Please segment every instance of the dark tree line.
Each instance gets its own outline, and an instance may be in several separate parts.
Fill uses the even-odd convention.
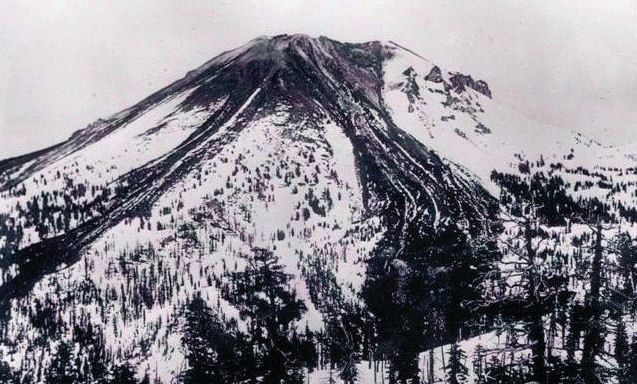
[[[531,352],[531,359],[526,376],[539,384],[567,383],[602,384],[614,377],[625,381],[630,375],[630,370],[637,368],[631,361],[637,354],[637,350],[624,343],[628,338],[623,323],[623,316],[634,316],[634,308],[630,308],[635,299],[631,278],[637,257],[633,241],[626,232],[608,239],[609,230],[616,226],[616,217],[609,212],[609,207],[595,199],[572,199],[565,191],[564,181],[556,177],[547,177],[540,173],[523,177],[493,173],[493,179],[501,186],[501,200],[518,232],[507,245],[507,252],[518,257],[506,278],[516,277],[515,282],[501,290],[502,307],[514,308],[514,301],[521,301],[521,311],[509,317],[508,321],[522,321],[526,324],[528,342]],[[574,222],[587,228],[586,232],[572,241],[581,250],[573,255],[576,266],[574,276],[566,256],[545,244],[560,240],[552,237],[550,227],[563,226],[568,233]],[[606,359],[604,344],[610,335],[614,340],[616,368],[611,369],[599,362]],[[559,347],[551,344],[558,325],[561,329],[562,348],[567,353],[564,360],[561,354],[551,353]],[[586,288],[583,301],[576,297],[573,284],[583,284]],[[606,257],[611,254],[620,255],[617,263]],[[513,376],[519,376],[514,366],[507,370]],[[610,276],[622,276],[617,282]],[[581,353],[581,358],[577,360],[576,352]]]
[[[239,311],[240,320],[227,319],[219,302],[214,306],[197,293],[184,308],[183,348],[188,367],[178,378],[184,383],[301,383],[313,369],[327,369],[346,384],[357,382],[360,362],[367,361],[381,383],[386,373],[390,384],[434,382],[434,348],[447,344],[440,367],[448,384],[465,384],[472,373],[480,384],[511,383],[567,383],[600,384],[612,381],[624,384],[637,382],[637,338],[629,332],[637,307],[637,241],[630,233],[616,231],[617,221],[627,217],[599,199],[572,198],[562,178],[531,172],[527,165],[521,175],[494,173],[491,178],[501,187],[502,222],[490,223],[493,233],[474,233],[448,219],[427,233],[411,234],[405,248],[380,247],[368,261],[368,273],[362,292],[365,307],[342,300],[336,282],[319,255],[308,255],[304,275],[313,303],[322,303],[324,331],[313,332],[299,323],[307,309],[291,286],[292,280],[273,251],[258,248],[244,257],[245,267],[224,268],[223,276],[212,276],[207,269],[199,277],[218,288],[222,298]],[[104,350],[103,335],[85,318],[73,318],[71,338],[62,340],[64,323],[56,319],[55,303],[37,299],[24,313],[45,339],[54,341],[48,350],[54,358],[45,371],[26,373],[12,370],[7,363],[0,364],[0,382],[33,383],[46,376],[47,383],[153,383],[148,376],[139,379],[136,366],[113,364],[122,358]],[[119,255],[118,266],[127,279],[109,293],[121,303],[121,322],[143,317],[146,309],[169,300],[188,277],[165,269],[161,261],[139,271],[132,264],[143,258],[158,261],[151,246],[143,252]],[[505,345],[476,347],[471,356],[463,351],[463,340],[494,329],[506,335]],[[40,219],[50,216],[48,197],[28,204],[29,215]],[[326,206],[319,204],[331,197],[309,192],[307,214],[321,215]],[[0,229],[13,239],[22,237],[22,229],[7,218]],[[94,303],[99,296],[87,285],[73,299]],[[426,371],[421,370],[418,359],[422,351],[429,351]],[[566,254],[556,244],[570,246],[575,252]],[[586,230],[577,234],[570,233],[575,225]],[[151,221],[140,219],[141,227],[150,227]],[[282,242],[285,232],[278,230],[275,237]],[[529,357],[515,355],[523,349]],[[178,266],[182,256],[175,255]]]
[[[439,228],[411,243],[410,247],[397,258],[390,252],[379,255],[371,259],[368,269],[368,278],[364,287],[364,297],[369,310],[374,314],[379,357],[389,359],[389,383],[411,383],[421,381],[417,358],[420,352],[444,344],[453,343],[476,334],[480,331],[481,315],[475,310],[482,295],[482,277],[494,270],[494,262],[500,258],[495,242],[486,238],[474,237],[451,222],[446,222]]]
[[[185,335],[183,340],[189,367],[182,375],[182,383],[240,383],[244,382],[274,384],[283,383],[302,384],[304,371],[315,367],[317,358],[312,332],[299,332],[296,323],[306,310],[305,306],[296,296],[294,291],[289,286],[290,276],[285,272],[272,252],[262,249],[255,249],[252,255],[246,258],[248,264],[245,270],[226,273],[225,284],[222,290],[224,298],[236,307],[248,328],[247,332],[240,332],[235,321],[223,322],[213,310],[209,308],[201,297],[195,297],[187,307]]]

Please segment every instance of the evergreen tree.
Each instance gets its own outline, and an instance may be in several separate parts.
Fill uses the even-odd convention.
[[[632,341],[629,354],[627,363],[628,367],[628,375],[630,383],[637,383],[637,335],[633,333]]]
[[[73,360],[73,354],[71,350],[71,345],[66,342],[61,342],[58,347],[56,353],[53,358],[46,375],[46,384],[75,384],[80,381],[79,376],[80,376],[78,367]]]
[[[7,362],[1,360],[2,356],[2,354],[0,351],[0,383],[8,383],[19,382],[18,379]]]
[[[239,333],[233,323],[223,324],[207,305],[203,299],[198,295],[188,304],[186,314],[186,323],[182,342],[186,350],[186,357],[189,367],[181,374],[181,381],[186,384],[223,383],[238,383],[254,375],[253,368],[254,357],[250,346],[244,336]]]
[[[463,362],[466,356],[463,350],[455,343],[450,348],[448,365],[445,367],[447,371],[447,376],[448,384],[461,384],[466,382],[468,371],[466,367]]]
[[[244,271],[227,273],[231,289],[226,289],[225,294],[226,298],[239,309],[240,315],[249,322],[251,340],[257,351],[258,366],[257,371],[264,384],[277,384],[281,383],[300,384],[303,378],[302,373],[303,367],[307,367],[311,362],[306,360],[307,355],[300,352],[305,348],[297,332],[295,324],[306,309],[302,301],[296,298],[296,293],[288,287],[292,276],[285,273],[276,256],[270,250],[255,248]]]
[[[473,371],[475,378],[475,384],[482,384],[485,382],[484,367],[485,352],[483,346],[479,344],[475,347],[473,362]]]
[[[603,281],[603,267],[602,263],[605,250],[602,243],[603,239],[603,230],[602,219],[598,215],[596,224],[593,230],[594,237],[593,250],[593,259],[591,265],[589,277],[590,283],[590,289],[586,296],[585,307],[587,317],[581,363],[582,371],[582,377],[586,384],[599,384],[604,382],[602,375],[596,362],[596,358],[600,353],[603,346],[604,339],[603,335],[605,328],[603,316],[606,310],[601,300]]]
[[[119,365],[114,368],[110,380],[107,382],[110,384],[136,384],[138,383],[134,376],[134,372],[132,368],[129,364],[125,363],[126,364]]]
[[[615,338],[615,348],[614,353],[617,366],[617,378],[619,384],[631,384],[629,375],[630,363],[630,348],[628,342],[628,337],[624,323],[620,318],[617,323]]]
[[[581,306],[574,303],[569,310],[569,331],[567,335],[566,346],[566,360],[563,367],[562,378],[570,380],[571,382],[575,382],[579,375],[579,365],[576,359],[576,351],[578,347],[581,333],[582,322],[580,318]]]
[[[635,310],[635,298],[637,283],[637,244],[634,239],[632,239],[629,233],[625,232],[618,235],[615,240],[615,245],[619,258],[619,272],[622,277],[622,284],[621,289],[623,296],[628,302],[632,310]]]
[[[521,372],[511,369],[503,364],[499,359],[494,356],[487,363],[485,369],[485,375],[483,383],[488,384],[527,384],[527,377]]]
[[[325,327],[325,339],[324,343],[327,348],[330,362],[340,369],[340,378],[347,384],[353,383],[357,376],[356,364],[359,360],[358,353],[358,345],[360,342],[354,333],[356,330],[346,324],[351,323],[356,324],[355,315],[350,315],[346,313],[335,313],[327,316]]]
[[[529,312],[529,339],[531,344],[533,371],[533,376],[536,381],[541,384],[546,383],[546,377],[545,356],[546,344],[544,332],[543,311],[544,298],[537,294],[541,288],[541,281],[542,277],[537,269],[537,251],[533,245],[533,238],[531,224],[531,219],[528,217],[524,224],[524,234],[526,254],[532,268],[528,272],[528,295],[532,302]]]
[[[407,264],[402,260],[394,258],[395,251],[391,250],[384,250],[368,261],[367,276],[363,292],[367,306],[374,315],[376,322],[375,327],[378,333],[378,344],[377,353],[381,356],[386,356],[389,360],[389,384],[417,379],[418,375],[417,364],[417,356],[421,346],[425,345],[427,337],[433,339],[432,334],[436,332],[433,326],[429,327],[431,334],[425,335],[426,325],[435,315],[433,310],[427,312],[431,307],[432,300],[427,299],[432,296],[426,290],[426,285],[430,280],[413,278]],[[421,269],[422,273],[426,278],[426,272]]]

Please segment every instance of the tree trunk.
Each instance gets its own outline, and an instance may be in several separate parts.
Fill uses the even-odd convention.
[[[601,314],[599,302],[601,285],[601,267],[603,251],[602,244],[602,228],[601,221],[598,220],[595,236],[594,255],[591,270],[591,278],[590,276],[591,286],[590,293],[587,299],[587,314],[588,318],[586,332],[584,338],[584,344],[582,358],[582,371],[584,379],[587,384],[593,384],[599,382],[595,374],[595,359],[599,351],[601,330],[600,328]]]
[[[434,382],[434,353],[433,348],[429,350],[429,383],[433,384]]]
[[[544,336],[544,324],[543,324],[541,308],[535,303],[534,307],[531,311],[531,322],[529,332],[529,338],[531,342],[531,346],[533,370],[533,380],[541,384],[546,384],[546,378],[545,355],[546,346]]]
[[[541,299],[536,291],[539,284],[539,278],[538,273],[535,267],[535,259],[536,257],[532,242],[531,223],[528,218],[525,224],[525,243],[527,256],[531,264],[529,280],[529,289],[528,293],[531,301],[531,306],[529,312],[529,338],[531,346],[533,373],[533,380],[540,384],[546,384],[545,352],[546,348],[544,331],[543,314]]]
[[[444,369],[446,366],[445,359],[445,355],[443,346],[441,346],[441,358],[443,370],[443,381],[445,384],[447,383],[446,376],[444,373]]]

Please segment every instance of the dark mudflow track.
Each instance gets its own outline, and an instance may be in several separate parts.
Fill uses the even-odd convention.
[[[85,247],[125,218],[147,215],[151,207],[164,192],[206,159],[214,158],[250,122],[273,111],[276,105],[283,102],[292,106],[292,115],[331,118],[342,128],[353,145],[357,172],[362,184],[364,204],[368,213],[381,215],[388,229],[379,246],[379,252],[390,253],[397,257],[417,243],[443,220],[466,220],[474,231],[484,230],[484,220],[494,212],[495,200],[476,183],[456,173],[438,156],[394,124],[386,110],[381,95],[383,61],[392,54],[378,43],[345,44],[322,38],[316,40],[296,35],[257,40],[236,52],[224,53],[180,80],[106,121],[99,122],[77,133],[66,142],[33,154],[0,162],[0,176],[31,162],[17,179],[0,181],[3,189],[9,188],[42,167],[110,134],[166,99],[184,90],[195,89],[178,107],[185,110],[208,105],[225,99],[222,106],[185,140],[168,153],[124,175],[114,182],[115,190],[101,215],[64,234],[21,249],[11,260],[19,265],[19,273],[0,287],[0,305],[6,309],[11,298],[24,295],[45,275],[75,263]]]

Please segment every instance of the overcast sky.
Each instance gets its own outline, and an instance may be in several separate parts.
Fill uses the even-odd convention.
[[[180,77],[222,51],[236,47],[257,36],[285,33],[304,33],[314,36],[324,35],[343,41],[393,40],[448,68],[470,74],[488,82],[496,99],[530,117],[561,129],[577,129],[594,136],[619,142],[637,141],[637,0],[501,1],[489,0],[393,1],[267,1],[166,1],[162,0],[44,1],[1,0],[0,5],[0,158],[21,154],[53,144],[100,117],[105,117],[130,105]]]

